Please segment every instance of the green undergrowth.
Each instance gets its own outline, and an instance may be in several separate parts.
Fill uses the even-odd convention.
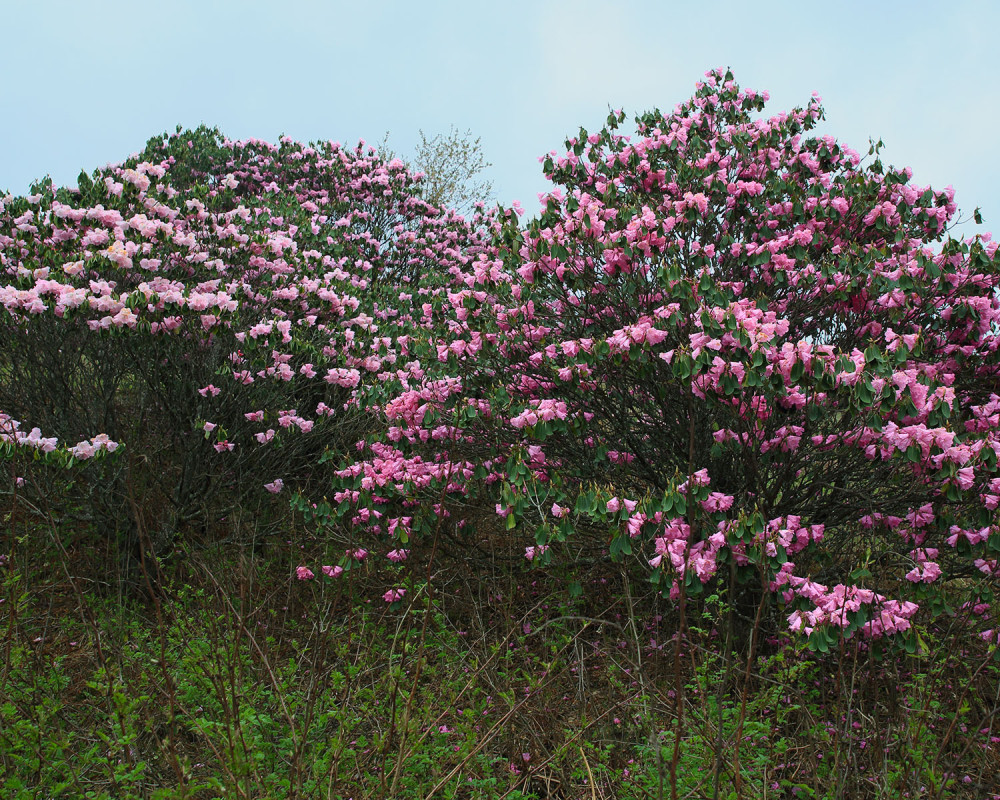
[[[722,590],[687,604],[684,639],[677,641],[678,609],[610,564],[594,568],[569,590],[567,580],[512,561],[490,572],[447,558],[409,581],[406,601],[388,606],[378,576],[358,570],[335,579],[295,580],[300,546],[275,542],[257,548],[235,542],[190,550],[162,565],[162,587],[123,588],[105,566],[68,537],[39,536],[6,540],[8,559],[0,574],[0,796],[7,798],[665,798],[985,797],[995,786],[999,671],[987,652],[953,652],[925,632],[925,648],[901,664],[876,662],[855,651],[812,655],[801,641],[752,627]]]

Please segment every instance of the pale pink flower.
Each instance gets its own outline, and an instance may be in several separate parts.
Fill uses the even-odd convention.
[[[525,558],[530,561],[532,561],[538,556],[542,555],[549,549],[547,545],[541,545],[537,546],[530,546],[525,548]]]

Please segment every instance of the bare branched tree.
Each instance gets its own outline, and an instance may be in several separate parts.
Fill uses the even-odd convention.
[[[471,129],[462,131],[452,125],[447,133],[438,133],[429,137],[423,130],[419,131],[420,140],[412,157],[408,158],[395,152],[389,144],[389,132],[385,136],[377,148],[384,158],[400,157],[412,171],[424,173],[422,193],[425,200],[435,205],[452,207],[464,214],[471,213],[477,200],[488,204],[492,199],[493,183],[483,175],[492,165],[485,157],[480,136],[474,138]]]

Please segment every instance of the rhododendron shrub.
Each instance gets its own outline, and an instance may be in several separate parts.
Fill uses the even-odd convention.
[[[0,333],[0,411],[69,443],[102,434],[126,445],[129,456],[78,469],[81,497],[97,523],[134,532],[129,492],[136,493],[145,509],[166,508],[152,523],[170,539],[185,523],[209,524],[240,506],[254,507],[285,488],[309,483],[324,451],[339,452],[363,435],[372,418],[359,413],[359,391],[377,397],[381,387],[414,369],[392,331],[409,329],[415,300],[404,291],[419,280],[428,286],[449,281],[449,268],[488,241],[484,233],[459,216],[421,201],[418,182],[399,161],[387,163],[363,145],[231,142],[215,131],[201,129],[152,139],[142,154],[81,179],[77,191],[40,184],[31,197],[5,197],[0,208]]]
[[[638,135],[631,141],[616,132],[623,116],[613,113],[605,130],[571,139],[565,156],[545,160],[553,184],[543,216],[523,231],[510,229],[508,267],[519,275],[497,314],[504,337],[499,350],[513,400],[508,425],[534,467],[509,480],[509,505],[538,528],[536,545],[567,537],[583,523],[610,528],[612,552],[638,555],[673,595],[696,592],[731,561],[766,584],[786,606],[789,625],[823,648],[839,633],[860,629],[870,637],[907,630],[920,607],[933,614],[970,600],[982,610],[999,573],[998,472],[997,248],[987,234],[959,242],[945,233],[956,209],[951,192],[912,184],[910,170],[885,168],[874,146],[867,161],[829,136],[807,136],[823,113],[818,99],[788,113],[759,117],[767,95],[740,90],[729,73],[712,72],[692,99],[667,116],[654,111],[637,119]]]
[[[82,457],[105,440],[126,445],[119,454],[82,465],[78,502],[97,497],[93,515],[130,530],[140,521],[120,513],[131,490],[172,509],[158,521],[170,536],[186,520],[213,521],[231,509],[285,494],[328,541],[327,562],[295,570],[301,581],[332,579],[363,561],[403,573],[417,548],[446,539],[469,546],[478,527],[522,540],[526,560],[542,566],[589,549],[642,566],[666,595],[680,602],[729,577],[783,609],[785,624],[823,651],[842,635],[876,643],[892,635],[912,649],[914,621],[958,612],[985,638],[996,638],[994,595],[1000,568],[997,247],[987,233],[959,241],[948,234],[957,208],[951,191],[915,185],[909,171],[883,166],[876,144],[865,159],[829,136],[810,135],[823,113],[818,98],[785,114],[764,115],[766,94],[743,90],[718,70],[668,116],[657,111],[638,117],[636,136],[624,136],[620,111],[598,133],[581,132],[544,162],[552,187],[539,217],[522,226],[517,208],[468,220],[425,203],[412,174],[361,145],[231,142],[206,129],[156,139],[125,164],[82,177],[77,192],[40,185],[29,198],[4,198],[0,210],[0,332],[0,404],[7,446],[38,453],[53,436]],[[395,604],[408,595],[394,585],[382,597]]]
[[[625,115],[613,113],[604,129],[568,140],[566,153],[544,159],[552,184],[540,217],[523,227],[507,212],[501,236],[502,263],[474,263],[440,325],[434,381],[411,387],[384,407],[393,436],[370,446],[340,472],[340,514],[362,529],[407,542],[421,491],[433,490],[458,509],[466,497],[493,504],[506,530],[531,533],[524,555],[538,565],[577,550],[566,545],[590,541],[607,544],[610,557],[640,561],[668,596],[680,600],[735,572],[740,583],[755,585],[784,609],[787,625],[824,651],[841,635],[879,641],[889,633],[912,649],[916,614],[964,613],[986,637],[1000,563],[997,317],[997,246],[986,233],[961,242],[947,235],[956,210],[952,193],[913,184],[909,170],[885,167],[874,145],[866,159],[828,136],[809,136],[823,112],[818,98],[788,113],[762,116],[767,94],[741,90],[728,73],[712,72],[691,99],[666,116],[657,111],[638,117],[635,138],[619,133]]]

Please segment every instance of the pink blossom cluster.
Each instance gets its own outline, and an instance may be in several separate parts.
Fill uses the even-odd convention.
[[[918,610],[918,604],[908,601],[888,600],[874,591],[853,586],[837,585],[831,589],[822,584],[790,574],[786,581],[796,596],[809,600],[815,607],[810,611],[795,610],[789,617],[789,626],[792,631],[801,631],[808,635],[821,626],[831,626],[837,628],[847,628],[852,622],[851,615],[857,613],[864,607],[871,609],[871,619],[863,625],[863,631],[867,636],[875,637],[905,631],[911,627],[911,620]]]
[[[0,442],[16,447],[31,448],[43,454],[55,452],[59,446],[57,437],[44,437],[40,429],[35,427],[25,434],[21,428],[21,423],[0,411]],[[79,461],[91,459],[98,453],[103,452],[114,453],[120,445],[113,441],[105,434],[100,434],[90,439],[81,441],[65,450],[67,454]]]

